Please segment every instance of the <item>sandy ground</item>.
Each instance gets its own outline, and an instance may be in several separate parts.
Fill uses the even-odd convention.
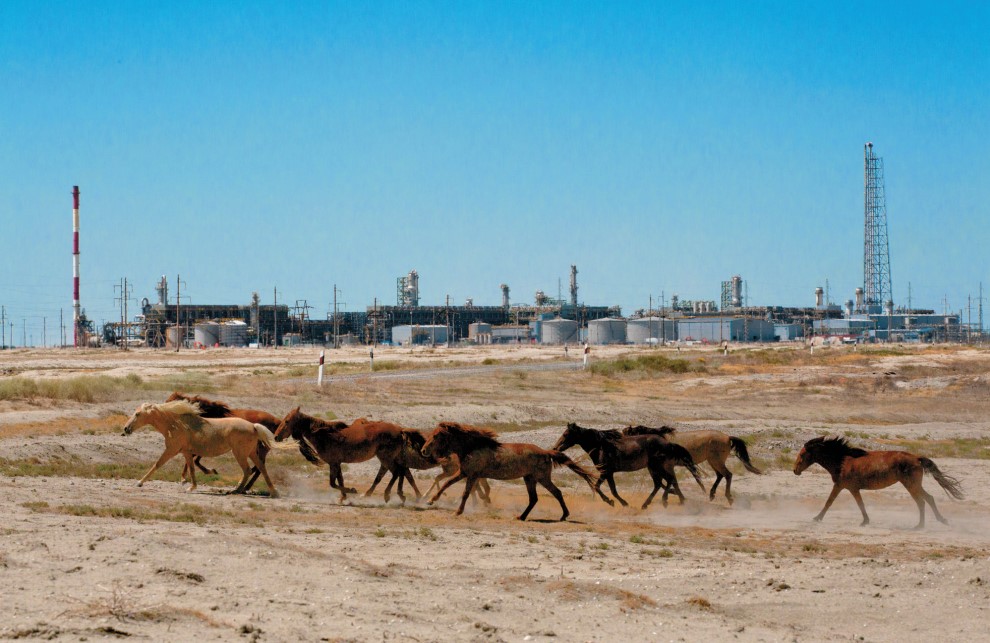
[[[902,354],[815,351],[815,356],[779,360],[763,351],[740,349],[727,357],[702,348],[658,351],[670,358],[704,366],[685,374],[635,372],[610,376],[580,372],[504,371],[465,375],[434,373],[433,368],[492,362],[525,366],[563,358],[562,349],[376,350],[376,360],[430,370],[429,375],[409,381],[370,377],[334,382],[320,391],[307,381],[314,351],[188,351],[177,355],[144,351],[13,351],[0,353],[2,378],[66,379],[81,375],[139,376],[142,388],[121,388],[89,401],[42,397],[0,399],[0,565],[6,618],[0,621],[0,639],[95,640],[115,638],[254,640],[866,640],[870,641],[973,640],[984,638],[990,603],[990,426],[987,421],[989,354],[974,350],[917,348]],[[492,507],[472,503],[463,517],[454,516],[459,486],[435,506],[358,496],[342,506],[320,471],[285,443],[273,454],[270,467],[284,498],[224,496],[238,472],[230,456],[213,461],[223,473],[190,495],[178,483],[180,464],[173,461],[140,489],[135,480],[161,453],[162,437],[147,430],[125,438],[119,430],[127,414],[143,401],[160,401],[171,383],[199,384],[206,395],[282,413],[294,407],[347,419],[367,415],[426,429],[442,418],[494,426],[506,440],[551,445],[568,421],[601,427],[668,422],[682,428],[716,428],[744,437],[767,475],[751,475],[732,457],[734,506],[683,481],[688,503],[640,510],[607,507],[569,470],[555,473],[573,515],[560,524],[558,505],[545,493],[526,524],[514,519],[525,505],[525,490],[518,483],[494,483]],[[794,477],[789,466],[803,441],[828,430],[873,449],[925,445],[942,470],[961,478],[967,499],[952,501],[926,476],[925,484],[951,523],[914,531],[915,504],[901,487],[863,494],[873,523],[863,528],[852,497],[842,495],[821,524],[810,521],[826,498],[831,481],[821,468]],[[645,473],[620,476],[620,491],[637,506],[648,493]],[[363,349],[331,355],[343,374],[368,367]],[[347,483],[366,489],[378,464],[348,465]],[[598,361],[631,352],[624,347],[593,352]],[[421,490],[430,485],[431,472],[417,473]]]

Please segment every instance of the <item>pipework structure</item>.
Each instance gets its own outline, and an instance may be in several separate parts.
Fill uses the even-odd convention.
[[[887,221],[885,200],[884,169],[883,159],[875,155],[871,141],[864,146],[864,271],[865,305],[869,312],[878,312],[892,297]]]
[[[79,259],[80,255],[79,236],[80,229],[79,198],[80,194],[78,186],[73,186],[73,211],[72,215],[73,223],[73,346],[78,348],[84,339],[81,332],[80,280]]]

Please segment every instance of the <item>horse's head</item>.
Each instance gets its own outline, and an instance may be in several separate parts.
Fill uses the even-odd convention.
[[[574,423],[568,423],[565,430],[553,447],[553,450],[559,451],[563,451],[579,443],[582,428]]]
[[[448,457],[451,453],[450,436],[449,432],[445,426],[441,423],[432,433],[427,439],[421,450],[421,454],[426,458],[433,459]]]
[[[125,424],[123,428],[123,435],[129,435],[136,430],[150,424],[148,417],[151,412],[151,405],[145,402],[135,411]]]
[[[795,475],[799,475],[817,461],[815,457],[817,451],[824,443],[824,437],[819,437],[808,441],[802,448],[797,457],[794,464],[793,471]]]
[[[274,433],[275,440],[280,442],[290,435],[298,440],[297,431],[297,427],[301,419],[300,407],[296,407],[283,418]]]
[[[177,391],[175,391],[165,400],[166,404],[168,402],[176,401],[182,399],[186,399],[184,395]]]

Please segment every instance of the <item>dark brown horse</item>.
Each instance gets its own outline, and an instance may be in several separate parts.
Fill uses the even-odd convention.
[[[457,474],[460,468],[457,456],[453,454],[446,458],[428,458],[422,454],[422,449],[428,437],[422,431],[411,429],[403,430],[403,438],[405,442],[396,462],[406,469],[406,475],[402,476],[396,470],[392,471],[392,476],[385,490],[385,497],[387,498],[394,483],[398,480],[398,496],[403,497],[403,481],[408,480],[412,486],[417,496],[417,502],[422,497],[409,470],[422,470],[434,468],[439,466],[443,469],[435,478],[431,486],[425,493],[429,494],[435,487],[439,487],[441,481]],[[473,493],[484,502],[490,504],[490,487],[486,479],[480,479]],[[389,468],[382,463],[374,481],[364,496],[371,496]]]
[[[861,489],[875,490],[885,488],[899,482],[904,485],[917,504],[920,518],[916,530],[925,526],[925,501],[929,504],[936,518],[944,524],[949,524],[937,509],[932,496],[922,488],[923,473],[928,472],[951,497],[962,500],[963,494],[958,480],[941,472],[932,460],[902,451],[868,451],[850,446],[843,437],[817,437],[807,442],[798,455],[793,470],[797,476],[813,464],[819,464],[829,472],[833,481],[833,487],[824,507],[813,519],[820,522],[841,490],[846,488],[852,494],[863,516],[862,526],[868,525],[870,521],[860,494]]]
[[[672,443],[681,445],[689,451],[696,464],[707,462],[716,473],[716,479],[709,493],[710,500],[714,499],[717,488],[723,478],[726,480],[725,495],[730,505],[732,504],[731,485],[733,475],[725,464],[730,452],[734,452],[748,471],[757,474],[763,473],[751,463],[745,442],[740,438],[713,430],[679,431],[670,427],[653,428],[642,426],[624,428],[623,433],[629,435],[655,434],[664,437]],[[669,492],[665,490],[664,501]]]
[[[647,468],[654,483],[654,489],[642,506],[646,510],[660,488],[673,488],[683,504],[684,497],[679,488],[673,470],[673,466],[685,466],[704,490],[697,469],[688,451],[682,447],[669,443],[660,435],[643,435],[627,436],[616,430],[599,430],[582,427],[574,423],[569,423],[553,448],[562,451],[576,445],[584,449],[598,468],[599,474],[596,490],[600,497],[611,506],[615,503],[601,492],[601,484],[606,481],[612,494],[624,507],[629,505],[618,493],[614,481],[614,473],[633,471]],[[665,491],[663,505],[667,504]]]
[[[234,417],[244,419],[252,423],[261,424],[274,433],[280,422],[279,418],[265,411],[250,409],[233,409],[223,402],[212,400],[199,396],[187,395],[176,391],[169,396],[166,402],[181,400],[197,404],[201,410],[201,417],[208,418],[221,418]],[[193,463],[205,474],[217,475],[217,470],[207,468],[201,464],[201,456],[196,456]],[[252,476],[247,485],[246,491],[253,486],[260,474],[258,467],[252,467]],[[258,451],[263,461],[266,457],[268,452],[267,447],[263,447]]]
[[[290,435],[300,443],[300,450],[311,463],[320,464],[320,460],[328,464],[330,486],[341,492],[341,501],[346,500],[346,493],[357,493],[356,489],[344,487],[341,464],[363,462],[375,457],[388,469],[405,475],[406,468],[397,462],[404,443],[401,427],[392,423],[372,421],[361,418],[348,425],[341,421],[328,422],[305,414],[297,407],[284,417],[275,433],[275,441],[281,441]]]
[[[462,479],[467,479],[466,487],[456,514],[462,514],[467,500],[477,482],[483,478],[505,480],[523,477],[529,496],[529,504],[518,519],[524,521],[537,502],[536,483],[541,484],[557,499],[563,512],[560,521],[566,520],[569,513],[561,492],[551,481],[551,471],[556,466],[564,465],[576,473],[594,490],[595,486],[595,476],[581,467],[560,451],[543,449],[533,444],[521,443],[500,443],[495,433],[489,429],[448,422],[442,422],[431,434],[423,448],[424,457],[441,458],[456,454],[460,461],[460,472],[443,485],[429,503],[433,504],[448,487]]]

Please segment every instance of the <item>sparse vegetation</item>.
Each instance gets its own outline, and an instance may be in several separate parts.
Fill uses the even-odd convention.
[[[671,373],[680,374],[689,372],[693,370],[700,370],[704,367],[698,366],[692,367],[691,362],[685,359],[671,358],[661,354],[647,354],[593,362],[589,366],[589,370],[596,375],[611,376],[628,373],[641,373],[651,375],[662,373]]]

